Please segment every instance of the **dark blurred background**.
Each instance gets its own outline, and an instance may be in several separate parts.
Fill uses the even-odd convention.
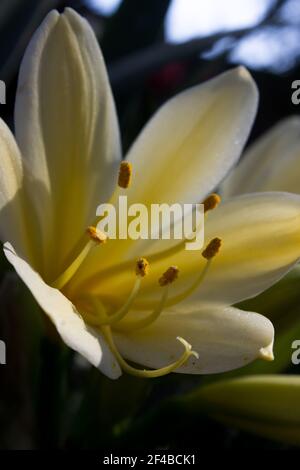
[[[50,9],[56,8],[60,11],[66,6],[72,7],[88,19],[98,38],[107,64],[120,119],[124,150],[126,150],[147,120],[164,101],[186,87],[202,82],[237,64],[245,64],[251,72],[260,90],[260,107],[251,138],[255,138],[280,119],[288,115],[299,113],[300,108],[291,103],[292,82],[300,77],[300,0],[69,0],[0,0],[0,78],[7,84],[7,102],[0,107],[1,117],[13,128],[13,110],[17,76],[21,58],[33,32]],[[147,409],[163,396],[178,389],[178,378],[168,377],[157,381],[149,388],[131,378],[124,378],[115,383],[113,393],[106,379],[77,363],[70,368],[69,377],[60,378],[60,368],[70,353],[40,339],[40,326],[33,302],[28,308],[35,319],[36,329],[32,333],[32,320],[20,316],[20,302],[24,306],[25,293],[12,273],[2,281],[0,292],[0,337],[15,345],[14,353],[5,369],[0,371],[0,448],[96,447],[110,440],[99,431],[99,423],[113,427],[112,436],[119,436],[129,417],[118,415],[117,411],[122,404],[120,396],[126,390],[133,394],[132,405],[126,411],[139,417],[144,410],[135,410],[141,395]],[[161,429],[146,426],[144,440],[153,448],[161,446],[200,446],[224,448],[284,448],[286,447],[204,420],[201,426],[190,416],[180,424],[195,432],[181,434],[175,425],[172,433],[165,423],[171,420],[167,410],[161,418]],[[126,446],[138,441],[142,447],[143,441],[137,431],[133,431],[131,442],[130,431],[122,442]],[[181,379],[179,388],[189,387],[196,379]],[[62,406],[67,412],[63,419],[54,411]],[[5,299],[2,294],[8,290],[14,293],[13,299]],[[50,380],[59,384],[55,390],[49,387]],[[30,345],[26,335],[30,321]],[[72,422],[72,439],[67,433]],[[82,429],[85,433],[85,440],[80,437]],[[83,383],[86,388],[83,400]],[[94,402],[92,413],[89,405]],[[59,427],[61,436],[56,435]],[[77,408],[80,412],[74,417]]]
[[[300,0],[144,0],[71,0],[66,2],[61,0],[0,0],[0,78],[6,82],[8,89],[7,105],[1,108],[2,118],[11,120],[18,69],[23,52],[33,32],[48,11],[53,8],[61,10],[66,6],[71,6],[87,18],[97,34],[108,66],[113,90],[118,107],[125,150],[130,144],[140,128],[162,102],[182,89],[205,80],[237,64],[244,64],[249,68],[257,83],[261,93],[260,108],[253,135],[259,134],[282,117],[300,111],[291,101],[291,82],[300,77]]]

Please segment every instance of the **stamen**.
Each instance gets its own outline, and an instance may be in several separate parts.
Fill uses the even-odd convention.
[[[149,263],[146,258],[140,257],[142,258],[139,258],[136,264],[136,274],[139,276],[144,277],[148,274],[149,270]]]
[[[103,323],[103,320],[107,318],[107,316],[104,305],[103,304],[100,299],[96,298],[92,298],[91,296],[85,296],[84,298],[90,303],[91,301],[93,308],[94,312],[98,315],[97,316],[93,314],[89,313],[84,308],[84,312],[83,314],[83,308],[81,311],[79,310],[81,316],[84,320],[87,323],[92,326],[99,327],[101,327]]]
[[[135,281],[133,288],[127,300],[120,309],[115,312],[115,313],[111,315],[107,315],[103,319],[102,310],[103,309],[99,310],[98,298],[91,297],[96,312],[99,316],[98,326],[111,325],[123,319],[129,311],[131,307],[139,292],[142,278],[138,276]]]
[[[89,226],[86,231],[90,238],[90,239],[85,245],[79,254],[62,274],[51,284],[53,288],[61,289],[65,286],[74,275],[82,264],[91,250],[96,244],[98,245],[106,243],[108,237],[100,230],[93,226]]]
[[[209,242],[207,246],[202,253],[202,256],[208,260],[209,260],[215,256],[219,252],[222,242],[222,241],[220,238],[216,237]]]
[[[150,261],[153,262],[165,258],[170,257],[176,254],[184,249],[186,242],[191,241],[191,240],[187,238],[182,238],[184,239],[177,244],[166,250],[163,250],[154,254],[150,255],[149,256]],[[213,193],[205,199],[203,203],[204,205],[204,211],[205,213],[216,208],[221,201],[221,197],[217,194]],[[195,227],[194,230],[195,232]]]
[[[87,229],[87,233],[90,237],[95,243],[100,244],[106,243],[106,242],[108,238],[106,234],[97,228],[93,226],[89,226]]]
[[[166,305],[168,307],[175,305],[184,300],[192,294],[200,285],[203,281],[206,276],[210,266],[212,260],[208,260],[205,266],[198,276],[196,278],[193,284],[183,292],[180,294],[175,296],[170,299],[169,300]]]
[[[219,205],[221,201],[221,197],[217,194],[213,193],[207,197],[203,202],[204,206],[204,213],[206,213],[214,209]]]
[[[164,307],[169,307],[175,305],[184,300],[189,296],[201,285],[205,278],[208,272],[214,257],[218,253],[221,246],[222,241],[220,238],[216,238],[211,240],[202,254],[207,260],[206,264],[202,270],[196,278],[192,285],[183,292],[175,296],[168,299],[165,303]],[[140,308],[148,309],[152,307],[154,302],[144,302],[136,304]]]
[[[170,266],[164,274],[163,272],[163,274],[159,280],[159,283],[162,287],[172,283],[178,278],[179,269],[175,266]]]
[[[164,309],[168,296],[168,286],[163,287],[163,293],[160,301],[158,304],[157,308],[153,310],[153,312],[144,318],[141,319],[128,321],[124,324],[116,325],[114,329],[121,331],[131,331],[141,329],[146,327],[150,325],[157,320]]]
[[[125,162],[121,162],[119,172],[118,183],[119,187],[126,189],[127,188],[130,186],[132,174],[132,167],[131,163],[127,162],[123,161]]]
[[[180,337],[175,338],[182,343],[185,349],[184,353],[181,356],[178,360],[172,363],[167,366],[154,370],[144,370],[135,368],[129,365],[123,358],[116,347],[112,336],[110,327],[104,327],[103,332],[108,344],[123,370],[128,373],[137,377],[150,378],[155,378],[163,376],[175,371],[177,369],[184,365],[191,356],[193,356],[199,359],[199,356],[197,352],[193,351],[191,345],[187,341]]]
[[[149,315],[144,318],[139,319],[135,320],[131,320],[123,324],[116,325],[115,329],[123,331],[130,331],[144,328],[156,321],[165,308],[168,297],[169,291],[169,285],[177,279],[179,270],[176,266],[171,266],[162,276],[159,280],[159,284],[163,287],[163,292],[160,301],[155,309]]]
[[[95,246],[93,242],[90,240],[84,247],[80,253],[79,254],[68,267],[51,285],[53,287],[58,289],[62,289],[69,281],[74,275],[77,271],[89,253],[91,249]]]
[[[162,259],[173,256],[180,252],[184,249],[186,242],[192,240],[184,238],[177,244],[166,250],[163,250],[154,254],[149,254],[148,259],[153,263]],[[108,268],[108,270],[103,270],[101,275],[105,276],[107,275],[107,271],[109,271],[109,275],[112,276],[115,270],[116,271],[120,272],[121,269],[125,271],[131,263],[130,261],[127,261],[119,265],[114,268]],[[210,209],[207,208],[206,211],[211,210],[215,207],[216,202],[221,200],[220,196],[215,194],[208,197],[204,202],[209,200],[209,205]],[[208,203],[206,202],[206,206],[208,207]],[[121,163],[127,163],[126,161]],[[214,201],[214,204],[211,202]],[[204,252],[205,255],[205,249]]]
[[[137,276],[132,290],[128,298],[121,308],[111,315],[106,315],[102,302],[98,298],[91,296],[90,301],[92,302],[94,309],[97,314],[96,321],[97,326],[110,325],[118,322],[124,318],[129,311],[139,292],[142,280],[142,278],[148,273],[146,272],[149,267],[148,261],[144,258],[139,258],[136,264],[136,274]],[[95,319],[93,319],[93,320],[95,324]]]

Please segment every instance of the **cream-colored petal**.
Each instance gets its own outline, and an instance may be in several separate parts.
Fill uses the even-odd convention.
[[[23,255],[28,255],[25,225],[25,218],[23,212],[23,203],[22,198],[24,198],[23,189],[23,171],[20,153],[14,137],[9,129],[2,119],[0,119],[0,239],[3,241],[10,240],[18,249]]]
[[[49,278],[54,278],[61,270],[65,260],[88,225],[94,220],[97,205],[106,200],[115,184],[116,167],[120,159],[120,140],[115,108],[102,56],[95,36],[87,21],[68,8],[60,16],[55,10],[49,14],[34,35],[26,51],[21,67],[18,85],[15,114],[17,140],[24,156],[30,167],[33,177],[28,183],[43,231],[45,266],[44,273]]]
[[[124,335],[119,333],[115,334],[115,339],[121,353],[130,360],[147,367],[159,368],[173,362],[182,354],[182,345],[176,339],[179,335],[192,345],[192,349],[199,354],[199,359],[192,357],[177,372],[193,374],[207,374],[223,372],[241,367],[258,358],[272,360],[272,353],[274,330],[271,322],[266,318],[256,313],[242,311],[232,307],[221,307],[213,306],[205,308],[199,304],[185,312],[181,309],[163,313],[157,321],[147,328]]]
[[[126,158],[133,164],[133,180],[128,196],[130,201],[146,203],[190,203],[201,202],[205,195],[217,186],[237,160],[248,136],[257,108],[258,95],[256,87],[250,75],[246,69],[239,67],[223,74],[203,84],[189,89],[171,99],[154,115],[130,149]]]
[[[293,116],[280,121],[277,125],[273,127],[259,139],[251,145],[238,165],[225,180],[221,187],[221,193],[227,198],[235,195],[263,191],[284,191],[296,193],[300,193],[300,117]]]
[[[275,193],[259,193],[237,197],[223,203],[216,209],[208,214],[205,224],[205,243],[215,237],[223,239],[220,251],[213,260],[206,276],[191,296],[205,303],[216,303],[230,305],[254,296],[266,289],[276,282],[291,269],[300,257],[300,196],[287,193]],[[188,251],[184,248],[168,257],[163,252],[161,257],[146,255],[150,263],[150,272],[143,280],[142,292],[136,302],[137,307],[145,308],[145,300],[158,299],[162,293],[157,280],[168,267],[174,265],[179,268],[179,278],[170,288],[170,298],[176,296],[192,286],[204,268],[206,261],[202,256],[201,251]],[[115,269],[99,270],[99,274],[84,285],[104,297],[110,296],[113,300],[117,291],[120,299],[125,300],[131,290],[134,278],[134,270],[135,259]]]
[[[196,295],[204,301],[217,302],[232,304],[256,295],[269,287],[276,282],[291,269],[300,257],[300,196],[286,193],[258,193],[234,198],[223,204],[209,215],[206,222],[206,235],[207,241],[216,236],[220,236],[223,242],[220,252],[213,261],[207,276]]]
[[[300,257],[300,196],[287,193],[277,193],[260,193],[236,197],[222,204],[207,216],[205,228],[206,241],[219,236],[222,240],[222,245],[219,253],[213,260],[207,275],[193,296],[204,302],[220,303],[229,305],[254,296],[271,286],[290,270]],[[188,285],[203,266],[204,262],[200,253],[183,251],[181,256],[174,257],[173,264],[177,259],[177,264],[181,269],[182,279]]]
[[[63,340],[69,347],[78,352],[83,356],[92,364],[100,369],[104,374],[113,379],[117,378],[122,374],[119,366],[102,336],[102,335],[93,330],[86,325],[76,310],[73,304],[59,291],[47,285],[37,273],[21,258],[16,253],[11,244],[5,243],[4,248],[4,252],[8,260],[14,267],[18,274],[29,289],[40,306],[49,317],[54,324],[58,332]]]

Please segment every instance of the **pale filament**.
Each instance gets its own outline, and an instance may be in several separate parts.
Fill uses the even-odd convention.
[[[95,245],[94,244],[90,239],[79,254],[62,274],[52,283],[52,287],[59,289],[62,289],[69,281],[77,271],[84,261],[91,250]]]
[[[121,331],[131,331],[141,329],[146,327],[150,325],[156,321],[166,306],[166,304],[169,292],[169,286],[167,285],[162,288],[163,292],[160,300],[157,306],[150,314],[143,318],[134,320],[129,320],[125,323],[122,323],[115,326],[115,329]]]
[[[203,252],[204,254],[214,242],[217,241],[219,246],[212,250],[212,251],[208,258],[204,267],[200,272],[193,283],[186,290],[179,294],[166,300],[164,307],[169,307],[175,305],[184,300],[192,294],[202,284],[206,277],[209,270],[214,257],[215,257],[219,250],[221,245],[221,239],[216,238],[211,240],[211,241]],[[155,305],[155,301],[141,301],[136,303],[134,308],[147,309],[152,309]]]
[[[91,296],[91,300],[97,315],[97,326],[111,325],[120,321],[126,316],[129,311],[139,292],[142,278],[138,276],[135,281],[134,286],[128,298],[121,308],[117,310],[114,314],[110,315],[103,315],[103,307],[101,302],[95,297]]]
[[[203,269],[196,278],[194,282],[186,290],[181,293],[166,300],[164,308],[176,305],[184,300],[192,294],[203,282],[208,272],[212,262],[212,260],[208,260],[205,265]],[[153,308],[155,301],[140,301],[135,304],[135,308],[139,308],[148,309]]]

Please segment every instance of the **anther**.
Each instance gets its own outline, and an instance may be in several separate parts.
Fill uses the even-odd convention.
[[[141,257],[141,258],[138,259],[136,263],[136,275],[139,276],[144,277],[148,274],[149,270],[149,263],[146,258]]]
[[[132,167],[131,163],[127,162],[123,161],[125,162],[121,162],[119,171],[118,182],[118,186],[125,189],[129,187],[131,182],[132,172]]]
[[[175,266],[170,266],[163,274],[159,279],[159,285],[162,286],[162,287],[172,283],[173,282],[178,278],[179,269]]]
[[[204,213],[205,213],[214,209],[219,205],[221,201],[221,197],[217,194],[213,193],[207,197],[203,202],[204,208]]]
[[[106,243],[108,237],[107,237],[105,233],[93,226],[89,226],[86,231],[87,231],[87,233],[90,237],[95,243],[100,244]]]
[[[202,255],[205,259],[209,260],[215,256],[219,251],[222,243],[222,241],[220,238],[216,237],[210,241],[202,253]]]

